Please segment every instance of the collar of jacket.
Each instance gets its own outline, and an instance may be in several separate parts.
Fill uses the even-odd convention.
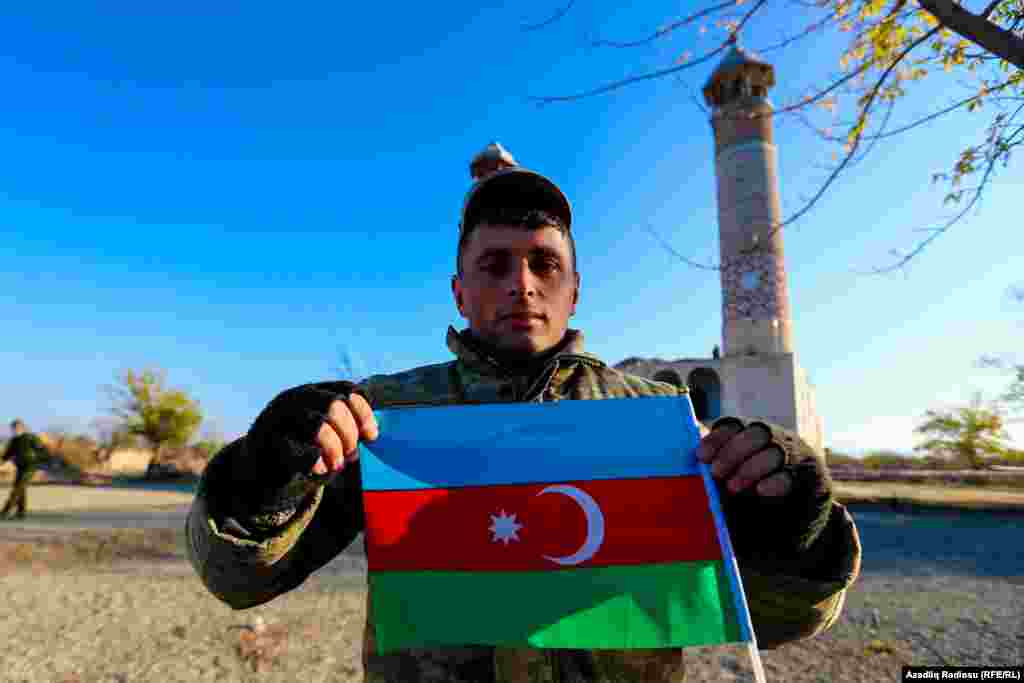
[[[498,377],[511,377],[521,373],[504,365],[490,354],[484,347],[463,330],[462,334],[449,325],[446,342],[449,349],[467,369],[476,373]],[[529,366],[528,371],[531,375],[542,369],[546,369],[562,361],[581,361],[591,365],[605,366],[598,357],[584,351],[583,333],[579,330],[569,329],[560,344],[562,348],[545,361],[535,366]]]

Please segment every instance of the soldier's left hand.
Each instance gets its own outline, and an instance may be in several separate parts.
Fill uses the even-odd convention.
[[[697,457],[709,465],[722,497],[722,505],[733,546],[741,557],[797,557],[810,548],[829,520],[832,507],[832,485],[823,461],[809,451],[788,452],[794,441],[784,435],[784,444],[773,438],[772,427],[756,421],[747,424],[738,418],[726,417],[716,421],[711,432],[702,438],[698,447]]]
[[[702,462],[709,464],[713,478],[723,482],[729,493],[736,494],[751,489],[761,496],[778,498],[788,495],[793,489],[792,477],[784,468],[787,455],[783,447],[773,441],[770,428],[762,423],[754,422],[745,427],[739,420],[728,419],[719,421],[711,432],[702,438],[698,447],[697,456]]]

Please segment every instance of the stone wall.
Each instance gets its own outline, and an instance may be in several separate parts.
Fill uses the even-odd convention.
[[[727,357],[725,367],[729,399],[726,413],[774,422],[788,428],[797,428],[797,419],[793,391],[792,354],[759,354],[754,356]]]
[[[146,472],[148,466],[153,457],[153,451],[146,449],[134,449],[126,448],[114,450],[104,464],[104,472],[114,475],[140,475]]]
[[[797,431],[808,443],[824,453],[824,434],[823,421],[817,409],[814,389],[805,370],[794,360],[795,391],[797,414]]]

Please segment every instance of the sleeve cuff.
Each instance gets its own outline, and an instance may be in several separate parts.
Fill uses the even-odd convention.
[[[856,527],[850,514],[842,505],[835,502],[829,523],[818,542],[808,551],[795,560],[781,562],[774,558],[750,557],[739,560],[741,576],[760,648],[768,648],[817,634],[831,627],[841,613],[846,591],[859,576],[862,550]]]

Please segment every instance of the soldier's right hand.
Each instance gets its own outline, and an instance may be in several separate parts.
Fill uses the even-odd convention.
[[[327,414],[327,419],[317,432],[316,443],[322,454],[313,466],[313,473],[319,475],[340,471],[348,463],[358,459],[358,443],[363,440],[374,441],[380,432],[370,404],[360,395],[353,392],[346,400],[335,400],[330,404]]]
[[[377,439],[378,426],[368,402],[352,382],[323,382],[293,387],[276,396],[257,417],[246,437],[246,447],[251,457],[246,458],[247,466],[253,468],[246,478],[270,487],[283,484],[297,475],[327,475],[338,471],[357,458],[357,446],[360,441]]]

